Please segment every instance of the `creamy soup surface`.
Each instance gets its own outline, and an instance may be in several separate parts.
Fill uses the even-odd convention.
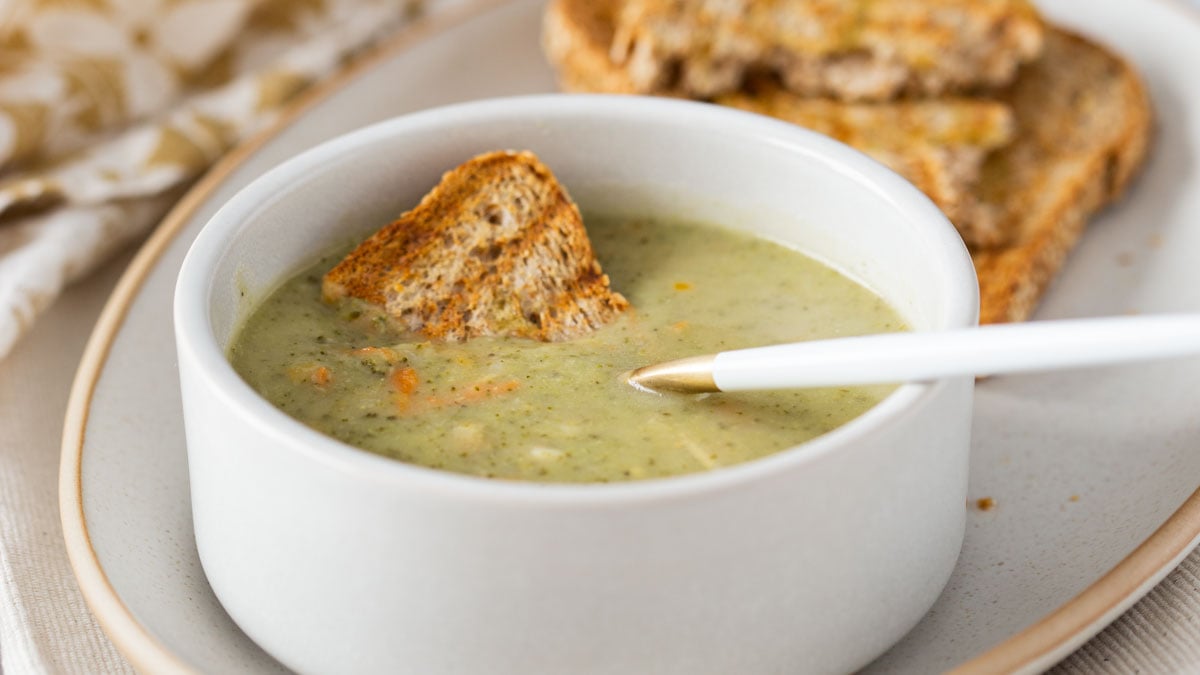
[[[612,286],[627,297],[634,309],[591,336],[563,343],[484,338],[461,343],[435,343],[389,331],[379,317],[355,302],[329,306],[320,299],[321,277],[345,252],[329,255],[287,281],[252,312],[228,351],[234,368],[256,391],[294,418],[345,443],[409,463],[483,477],[554,482],[610,482],[686,474],[744,462],[786,449],[838,427],[872,407],[893,390],[893,385],[692,396],[658,396],[633,390],[620,376],[634,367],[681,357],[775,343],[904,330],[902,318],[878,296],[834,270],[790,248],[743,233],[700,224],[589,217],[587,231]]]

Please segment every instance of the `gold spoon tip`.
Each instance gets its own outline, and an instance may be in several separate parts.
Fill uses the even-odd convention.
[[[721,391],[717,386],[713,377],[713,366],[715,355],[707,355],[681,359],[642,367],[629,372],[625,377],[626,381],[637,390],[661,395],[665,393],[676,393],[691,394],[712,393]]]
[[[651,388],[644,385],[639,374],[640,369],[635,369],[622,374],[620,379],[639,392],[657,395],[663,395],[663,392]]]

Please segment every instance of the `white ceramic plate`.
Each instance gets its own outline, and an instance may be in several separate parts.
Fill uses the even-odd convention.
[[[312,95],[278,127],[224,161],[182,202],[136,258],[102,315],[79,372],[65,427],[61,506],[69,554],[86,598],[110,636],[135,665],[146,671],[269,672],[282,669],[243,635],[220,608],[205,581],[194,547],[170,314],[171,291],[183,254],[201,226],[237,189],[287,157],[342,132],[407,111],[469,99],[553,90],[553,79],[539,52],[539,0],[471,7],[464,18],[444,18],[410,33]],[[1200,538],[1200,403],[1200,359],[1052,375],[994,378],[978,386],[971,480],[972,499],[991,497],[994,509],[971,508],[963,555],[946,591],[922,624],[871,668],[880,672],[993,671],[1046,667],[1086,640],[1162,578]],[[1159,135],[1148,169],[1125,202],[1097,219],[1042,306],[1039,318],[1200,309],[1200,87],[1195,87],[1194,66],[1200,62],[1200,23],[1189,8],[1166,0],[1090,3],[1050,0],[1041,4],[1050,18],[1108,43],[1134,61],[1147,78],[1159,114]]]

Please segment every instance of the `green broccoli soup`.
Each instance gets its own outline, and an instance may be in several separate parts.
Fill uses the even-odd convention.
[[[785,342],[904,330],[902,318],[876,295],[831,268],[780,244],[723,228],[687,223],[589,218],[589,237],[612,286],[629,300],[633,308],[594,334],[568,342],[546,343],[522,339],[481,338],[459,343],[430,342],[396,333],[356,301],[327,305],[321,298],[321,277],[341,256],[331,254],[287,281],[251,314],[228,349],[232,365],[250,385],[283,411],[313,428],[353,446],[413,464],[483,477],[553,482],[610,482],[685,474],[741,463],[789,448],[838,427],[872,407],[894,389],[892,385],[691,396],[650,394],[632,389],[621,376],[635,367],[686,356]]]

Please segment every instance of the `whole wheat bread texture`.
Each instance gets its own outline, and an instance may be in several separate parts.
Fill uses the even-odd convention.
[[[1004,85],[1011,81],[1019,65],[1035,58],[1041,49],[1042,21],[1028,0],[923,0],[916,2],[889,0],[625,0],[613,14],[613,37],[609,50],[610,61],[625,71],[637,94],[677,89],[686,96],[705,98],[739,90],[748,71],[765,70],[779,76],[788,89],[805,96],[825,96],[843,100],[888,100],[900,95],[925,97]]]
[[[981,199],[1000,210],[1000,225],[1011,232],[1011,244],[971,251],[980,282],[982,323],[1020,321],[1028,318],[1094,214],[1121,196],[1144,163],[1152,136],[1153,118],[1151,104],[1142,81],[1132,66],[1120,57],[1088,39],[1060,30],[1048,31],[1043,58],[1026,68],[1006,96],[1017,117],[1017,133],[1014,142],[987,158],[979,187]]]
[[[368,238],[325,275],[322,292],[328,302],[351,296],[382,308],[402,329],[433,339],[459,341],[481,336],[514,336],[554,342],[579,337],[613,320],[629,306],[624,297],[612,290],[592,250],[578,209],[547,167],[531,153],[499,151],[480,155],[444,174],[439,184],[412,209]]]
[[[1010,109],[1012,128],[1005,141],[990,132],[979,135],[987,144],[947,143],[933,127],[907,126],[913,133],[880,140],[877,126],[892,118],[904,129],[903,102],[866,105],[800,97],[774,89],[743,91],[720,100],[811,126],[848,142],[894,168],[930,196],[951,218],[970,247],[980,282],[982,323],[1017,321],[1028,318],[1092,215],[1120,196],[1143,163],[1152,132],[1152,109],[1140,77],[1126,61],[1099,44],[1047,25],[1039,58],[1021,69],[1012,85],[996,93],[993,103]],[[623,0],[552,0],[545,13],[544,48],[565,90],[625,93],[636,91],[625,71],[609,59],[615,18]],[[953,119],[963,139],[995,125],[996,113],[959,119],[966,101],[942,98],[923,102],[933,119]],[[939,109],[960,111],[941,116]]]
[[[967,243],[974,245],[1003,244],[1008,233],[999,227],[996,209],[979,201],[975,187],[987,152],[1010,142],[1015,132],[1014,118],[1006,103],[979,99],[955,98],[874,103],[847,103],[829,99],[801,97],[785,90],[768,77],[754,77],[742,91],[716,97],[718,103],[773,116],[825,133],[862,150],[904,176],[932,199],[954,224]],[[613,37],[613,23],[623,0],[554,0],[545,11],[544,44],[548,58],[556,68],[562,89],[581,92],[635,93],[626,71],[609,59],[609,45]]]

